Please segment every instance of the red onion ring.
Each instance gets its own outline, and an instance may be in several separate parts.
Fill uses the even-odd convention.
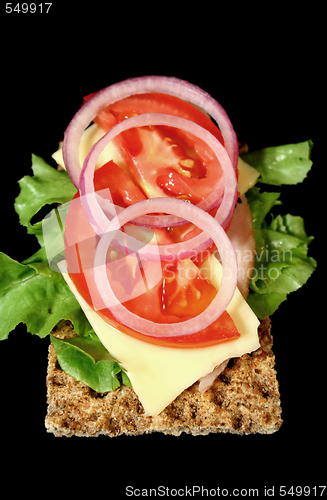
[[[237,282],[237,261],[233,246],[225,232],[218,222],[207,213],[193,205],[178,199],[172,199],[164,197],[145,200],[137,203],[126,208],[109,223],[99,241],[94,260],[94,279],[99,292],[106,306],[119,322],[147,336],[164,337],[169,337],[193,334],[211,325],[226,309],[233,296]],[[132,219],[150,212],[163,212],[172,214],[186,219],[204,231],[208,231],[219,251],[223,268],[223,274],[220,288],[214,299],[204,311],[195,317],[182,322],[174,323],[158,323],[139,317],[124,307],[121,303],[117,303],[117,299],[110,285],[106,270],[106,257],[108,248],[114,238],[115,232]],[[226,271],[229,272],[226,278]]]
[[[175,116],[153,113],[134,116],[117,124],[94,145],[85,160],[80,179],[80,185],[81,201],[86,215],[90,223],[99,235],[103,234],[108,224],[108,219],[100,206],[95,192],[93,179],[96,161],[103,148],[121,132],[139,126],[166,125],[187,131],[198,137],[211,147],[219,162],[223,171],[225,183],[224,195],[220,206],[217,211],[215,218],[221,226],[226,227],[232,216],[237,194],[237,179],[230,159],[225,149],[221,144],[210,132],[191,121]],[[159,247],[161,259],[170,261],[176,258],[185,258],[189,255],[194,256],[195,249],[201,251],[208,247],[212,242],[210,238],[206,237],[204,232],[191,239],[174,245],[163,245]],[[219,180],[205,201],[211,205],[215,200],[216,196],[215,189],[220,186]],[[112,204],[112,216],[116,215],[115,208]],[[202,209],[204,203],[200,202],[197,207]],[[153,254],[157,258],[157,251]]]
[[[218,102],[206,92],[200,88],[186,81],[181,80],[174,77],[156,76],[147,76],[143,77],[133,78],[109,86],[99,91],[86,102],[84,104],[75,115],[68,126],[65,132],[63,144],[63,155],[65,166],[70,177],[75,186],[79,189],[79,182],[81,167],[79,159],[79,146],[82,135],[85,129],[97,115],[101,110],[117,101],[132,95],[150,92],[159,92],[169,94],[189,102],[202,108],[215,120],[219,127],[224,140],[225,147],[231,159],[236,172],[238,157],[238,144],[236,135],[232,125],[226,112]]]

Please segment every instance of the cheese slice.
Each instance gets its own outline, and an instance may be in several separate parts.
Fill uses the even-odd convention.
[[[63,273],[65,280],[76,297],[94,330],[102,343],[114,358],[119,362],[130,378],[134,390],[138,396],[144,408],[146,415],[156,416],[185,389],[210,372],[218,365],[228,358],[237,357],[255,350],[259,347],[258,330],[259,322],[237,288],[232,300],[227,309],[241,335],[239,339],[212,346],[199,348],[171,348],[151,344],[132,337],[107,324],[99,315],[90,308],[77,291],[68,274]],[[212,282],[215,287],[219,288],[222,270],[220,264],[215,257],[211,255],[202,266],[202,271]]]
[[[81,166],[82,166],[87,155],[94,144],[105,134],[104,130],[97,126],[97,124],[93,124],[85,130],[82,136],[80,144],[80,162]],[[100,167],[112,159],[119,167],[123,168],[124,165],[118,150],[111,141],[103,150],[99,156],[96,165],[96,169]],[[61,145],[58,150],[54,153],[53,153],[52,157],[56,162],[59,165],[64,169],[66,169],[63,158],[62,149]]]
[[[238,159],[238,169],[239,173],[238,182],[238,186],[239,196],[242,196],[249,189],[254,186],[260,174],[256,169],[247,163],[240,157]]]

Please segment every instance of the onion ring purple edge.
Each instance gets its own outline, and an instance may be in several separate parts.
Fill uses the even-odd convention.
[[[99,292],[104,302],[119,322],[147,336],[168,337],[190,335],[210,326],[226,309],[234,294],[237,283],[237,262],[234,247],[223,229],[215,219],[205,212],[198,208],[181,200],[164,198],[153,198],[131,205],[114,218],[108,225],[98,244],[94,260],[94,279]],[[186,217],[189,221],[196,224],[202,229],[207,228],[219,251],[222,262],[223,270],[221,285],[215,297],[206,309],[195,317],[179,323],[155,323],[140,317],[128,310],[120,303],[113,306],[117,301],[109,282],[106,271],[106,259],[107,251],[116,230],[135,217],[150,212],[160,211]],[[227,269],[229,272],[229,276],[224,275]]]
[[[109,142],[120,133],[125,130],[139,126],[160,125],[166,125],[176,127],[187,131],[194,134],[201,139],[204,140],[213,151],[221,165],[225,180],[225,188],[222,202],[215,216],[216,220],[222,225],[226,225],[229,221],[232,215],[235,204],[237,192],[237,182],[235,173],[230,159],[225,149],[215,137],[209,132],[193,122],[179,117],[155,113],[149,113],[135,116],[117,124],[94,145],[85,160],[81,174],[80,181],[80,191],[83,208],[88,219],[98,234],[101,235],[105,229],[108,223],[108,219],[101,208],[95,195],[93,178],[96,161],[100,153]],[[194,249],[200,247],[203,249],[207,247],[213,242],[202,233],[185,242],[168,245],[163,245],[159,247],[162,260],[173,260],[172,255],[181,254],[182,251],[185,257],[189,251],[194,255]],[[169,197],[168,200],[174,200]],[[157,258],[157,252],[154,257]]]
[[[236,135],[227,113],[221,105],[209,94],[199,87],[186,81],[174,77],[156,76],[145,76],[125,80],[109,86],[99,91],[86,102],[73,117],[64,134],[63,149],[64,162],[68,173],[74,185],[78,188],[80,175],[79,146],[82,135],[85,129],[102,109],[115,102],[127,97],[148,92],[161,92],[175,96],[203,108],[217,123],[224,139],[226,149],[231,159],[235,169],[237,168],[238,150],[238,143]]]

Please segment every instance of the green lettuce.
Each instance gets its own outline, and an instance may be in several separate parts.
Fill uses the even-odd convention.
[[[312,165],[310,156],[313,144],[311,140],[300,143],[284,145],[275,147],[268,147],[257,151],[244,154],[241,155],[242,159],[260,172],[260,176],[257,182],[279,186],[284,185],[291,185],[303,182]]]
[[[29,332],[43,338],[49,334],[62,319],[70,320],[74,327],[74,331],[80,336],[72,339],[59,339],[50,334],[51,341],[55,349],[59,364],[66,373],[85,383],[97,392],[105,392],[114,390],[122,383],[130,385],[129,379],[118,364],[103,346],[92,329],[85,315],[61,274],[53,271],[40,259],[41,251],[39,257],[30,264],[21,264],[0,252],[0,317],[1,323],[0,340],[6,339],[11,331],[20,323],[25,323]]]
[[[112,391],[119,387],[122,383],[129,386],[131,385],[128,377],[115,360],[111,356],[98,339],[84,338],[59,339],[51,335],[51,341],[54,347],[59,364],[64,371],[75,378],[85,383],[92,389],[99,393]]]
[[[74,296],[60,273],[53,272],[47,265],[46,260],[41,261],[40,256],[37,262],[30,264],[19,263],[1,252],[0,255],[0,340],[6,339],[11,331],[20,323],[25,323],[29,333],[37,335],[41,338],[47,336],[61,319],[69,320],[73,323],[76,333],[83,336],[92,329]]]
[[[98,392],[106,392],[115,389],[122,383],[130,385],[129,379],[98,339],[74,295],[61,274],[50,268],[44,246],[42,230],[42,221],[31,223],[43,207],[65,203],[71,200],[77,191],[65,171],[59,171],[49,165],[40,157],[32,154],[32,164],[33,176],[26,175],[19,181],[20,192],[15,201],[15,209],[19,216],[20,223],[27,228],[27,232],[36,236],[42,248],[21,263],[0,252],[0,340],[6,339],[11,331],[20,323],[25,324],[29,333],[43,338],[49,335],[54,346],[60,366],[68,373]],[[62,320],[69,320],[73,324],[74,330],[78,337],[71,339],[60,339],[51,334],[54,328]]]
[[[314,259],[308,256],[308,246],[314,237],[308,237],[305,231],[303,218],[289,214],[273,217],[270,212],[274,206],[282,204],[279,192],[261,192],[259,188],[255,186],[246,193],[252,216],[256,242],[256,255],[254,268],[250,283],[250,291],[247,300],[252,309],[259,318],[270,316],[286,299],[288,294],[304,285],[316,267],[317,263]],[[244,160],[258,170],[260,174],[257,183],[279,186],[284,185],[292,185],[302,182],[307,175],[312,165],[310,156],[313,145],[311,140],[299,143],[265,148],[257,151],[241,155]],[[270,222],[268,220],[270,214]]]
[[[315,260],[308,256],[308,245],[314,238],[306,235],[303,217],[295,216],[289,214],[272,217],[270,223],[266,223],[266,216],[274,205],[280,204],[279,193],[261,192],[256,186],[246,193],[252,215],[256,242],[256,256],[250,284],[250,291],[247,300],[252,309],[260,319],[271,315],[287,297],[287,295],[304,285],[315,269],[317,264]]]
[[[20,192],[15,201],[14,207],[19,217],[20,224],[26,227],[28,234],[34,234],[37,238],[40,245],[43,245],[42,220],[33,224],[31,222],[33,217],[46,205],[50,206],[55,203],[63,204],[71,200],[76,193],[76,189],[65,170],[60,171],[50,166],[40,157],[32,154],[32,166],[33,176],[25,175],[19,182]]]

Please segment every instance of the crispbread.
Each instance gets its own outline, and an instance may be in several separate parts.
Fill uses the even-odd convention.
[[[279,388],[274,367],[275,357],[272,351],[272,340],[270,318],[262,320],[259,328],[260,348],[251,354],[246,354],[239,358],[231,359],[225,369],[217,378],[211,388],[204,393],[198,392],[198,382],[185,390],[164,410],[156,417],[145,416],[142,405],[132,388],[123,386],[112,392],[99,394],[67,374],[59,367],[53,346],[49,346],[47,385],[48,412],[45,421],[47,431],[59,436],[97,436],[102,434],[112,437],[122,435],[136,435],[158,432],[178,436],[183,432],[195,435],[202,435],[219,432],[241,434],[263,433],[270,434],[278,430],[282,423]],[[71,336],[73,332],[71,324],[67,322],[55,331],[57,336]]]

